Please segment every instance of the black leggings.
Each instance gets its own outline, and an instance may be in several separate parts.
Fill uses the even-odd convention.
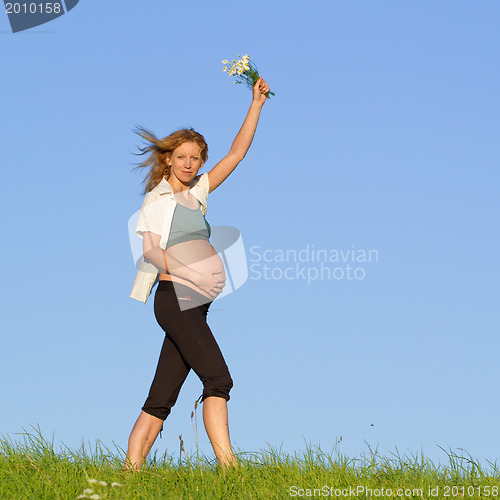
[[[212,302],[201,294],[186,285],[175,284],[175,290],[172,282],[161,280],[158,284],[154,300],[154,312],[157,322],[165,332],[165,336],[156,371],[148,396],[142,410],[147,413],[163,420],[167,418],[178,397],[181,387],[192,368],[203,383],[203,394],[197,399],[203,401],[206,397],[215,396],[223,398],[227,401],[230,399],[229,392],[234,384],[220,349],[206,321],[207,312]],[[180,300],[185,301],[190,300],[190,305],[201,304],[182,311],[179,305]]]

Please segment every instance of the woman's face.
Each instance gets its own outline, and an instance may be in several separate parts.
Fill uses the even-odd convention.
[[[198,144],[191,142],[185,142],[173,151],[171,161],[172,166],[170,175],[176,177],[181,182],[186,183],[190,183],[197,174],[203,163],[200,153],[201,153],[201,149]]]

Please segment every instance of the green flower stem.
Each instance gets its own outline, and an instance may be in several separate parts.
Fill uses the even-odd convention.
[[[239,84],[242,83],[248,86],[252,90],[260,76],[257,68],[253,61],[249,60],[248,63],[249,69],[248,69],[240,74],[234,75],[236,79],[235,83]],[[269,99],[271,95],[275,96],[275,92],[270,91],[264,95]]]

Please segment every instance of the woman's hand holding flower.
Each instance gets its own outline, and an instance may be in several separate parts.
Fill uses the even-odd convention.
[[[253,101],[258,103],[262,106],[267,99],[266,95],[270,90],[270,88],[266,81],[260,76],[253,87]]]

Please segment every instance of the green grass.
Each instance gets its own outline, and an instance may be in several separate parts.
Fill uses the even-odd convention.
[[[224,473],[211,458],[182,454],[180,459],[154,454],[148,458],[142,470],[136,473],[122,471],[125,454],[120,448],[114,455],[97,440],[95,449],[74,451],[64,446],[60,451],[54,450],[53,442],[45,441],[38,427],[34,433],[23,432],[23,442],[16,442],[2,436],[0,440],[0,499],[75,499],[85,494],[87,498],[128,499],[274,499],[299,498],[388,498],[387,489],[391,488],[394,498],[496,498],[500,496],[500,474],[497,465],[489,462],[487,471],[468,455],[446,452],[450,463],[435,465],[422,455],[401,456],[397,452],[388,457],[380,456],[377,451],[355,458],[347,458],[335,449],[330,453],[325,453],[318,447],[307,447],[306,452],[292,456],[271,448],[257,453],[237,453],[241,467]],[[397,495],[398,487],[407,490],[406,494]]]

